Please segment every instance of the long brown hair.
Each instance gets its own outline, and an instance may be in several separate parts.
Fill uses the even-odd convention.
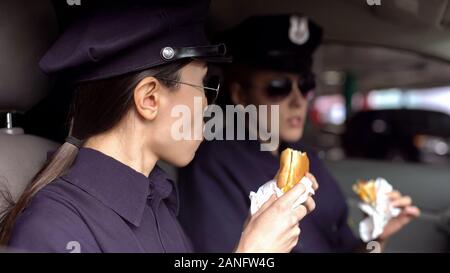
[[[133,105],[133,90],[140,81],[146,77],[151,76],[158,78],[162,78],[161,83],[167,87],[173,89],[177,87],[174,81],[178,81],[180,76],[179,70],[189,63],[189,59],[163,65],[139,72],[104,80],[86,83],[80,85],[76,88],[69,119],[71,124],[71,127],[69,135],[82,141],[101,133],[109,130],[117,124]],[[65,173],[71,166],[78,153],[78,148],[72,144],[65,142],[58,149],[27,186],[17,201],[8,200],[9,206],[2,212],[0,212],[1,217],[0,222],[0,245],[4,245],[8,244],[15,222],[20,214],[28,205],[35,194],[44,187]],[[9,194],[3,194],[3,197],[12,196]]]

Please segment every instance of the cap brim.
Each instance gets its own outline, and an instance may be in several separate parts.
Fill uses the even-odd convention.
[[[215,63],[229,63],[233,60],[232,57],[226,54],[226,48],[225,44],[219,44],[215,45],[210,45],[194,47],[185,47],[171,48],[173,54],[170,57],[172,58],[165,60],[176,60],[189,58],[196,59],[208,62]],[[163,58],[165,56],[162,54]]]
[[[213,56],[209,57],[195,57],[191,59],[197,60],[204,61],[208,63],[232,63],[233,61],[233,57],[231,56],[218,56],[214,57]]]

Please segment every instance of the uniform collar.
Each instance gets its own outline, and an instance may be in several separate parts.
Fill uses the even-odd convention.
[[[165,172],[155,165],[148,177],[138,172],[126,165],[98,151],[87,148],[81,148],[70,170],[62,178],[82,189],[94,197],[113,210],[123,218],[134,225],[139,226],[142,219],[147,200],[151,198],[156,199],[167,199],[169,205],[176,210],[178,205],[174,184],[168,177]]]

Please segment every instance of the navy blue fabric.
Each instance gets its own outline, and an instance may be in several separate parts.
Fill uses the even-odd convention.
[[[174,184],[162,170],[157,165],[147,177],[116,160],[98,151],[86,148],[81,148],[73,165],[68,172],[45,187],[36,194],[29,205],[19,217],[14,227],[10,241],[8,246],[21,250],[36,252],[69,252],[71,242],[79,244],[81,252],[191,252],[192,248],[176,217],[178,206],[177,194]]]
[[[250,202],[248,195],[252,191],[256,191],[261,185],[270,180],[276,175],[279,167],[279,159],[268,152],[261,152],[259,141],[211,141],[202,144],[196,154],[194,162],[179,171],[180,207],[179,219],[193,243],[195,251],[206,252],[229,252],[233,250],[239,240],[244,222],[249,214]],[[348,210],[343,194],[335,181],[316,154],[300,144],[285,145],[296,149],[306,151],[310,160],[310,170],[321,186],[314,197],[317,206],[315,210],[299,223],[302,231],[298,246],[294,248],[293,252],[350,252],[360,245],[361,241],[354,236],[347,222]]]
[[[59,73],[76,82],[95,80],[108,78],[142,70],[172,61],[163,59],[160,51],[165,47],[195,47],[209,45],[204,29],[204,23],[210,1],[205,0],[191,1],[178,1],[174,3],[167,3],[163,1],[141,1],[134,0],[118,2],[104,1],[90,8],[85,8],[69,22],[59,37],[40,61],[40,68],[48,74]]]

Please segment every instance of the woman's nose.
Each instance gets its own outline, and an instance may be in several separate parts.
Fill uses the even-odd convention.
[[[208,101],[206,95],[205,91],[204,93],[203,91],[202,98],[202,104],[203,108],[206,108],[208,105]]]

